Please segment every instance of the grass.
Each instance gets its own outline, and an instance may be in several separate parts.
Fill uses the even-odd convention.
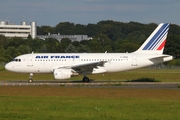
[[[35,87],[0,87],[0,119],[9,119],[14,120],[18,119],[28,120],[33,119],[33,120],[66,119],[75,119],[79,120],[83,119],[89,120],[93,119],[100,120],[108,120],[112,119],[117,120],[121,119],[132,120],[149,120],[153,119],[158,120],[165,120],[179,119],[180,109],[180,90],[164,89],[156,89],[158,90],[150,89],[126,89],[104,88],[76,88],[56,87],[42,86],[38,87],[34,86]]]
[[[4,66],[0,66],[0,71],[1,71],[5,70]]]
[[[143,88],[139,89],[111,88],[80,87],[74,88],[75,87],[57,86],[0,86],[0,120],[21,120],[19,119],[28,120],[54,120],[59,119],[72,120],[90,120],[94,119],[99,120],[120,120],[118,119],[127,120],[172,120],[172,119],[176,120],[180,119],[180,92],[179,85],[177,89],[151,89]],[[149,80],[153,82],[159,81],[168,82],[180,82],[180,69],[139,69],[137,70],[117,73],[93,75],[89,75],[89,78],[96,80],[119,80],[123,81],[134,80],[147,81]],[[27,74],[22,74],[14,73],[6,71],[0,71],[0,80],[27,80],[29,75]],[[54,80],[54,79],[52,74],[34,74],[34,80]],[[72,77],[71,80],[81,80],[82,76]]]
[[[100,80],[104,80],[111,81],[115,80],[122,81],[141,80],[145,78],[151,80],[149,79],[153,80],[153,78],[156,83],[156,81],[167,82],[180,82],[180,69],[147,69],[143,68],[145,69],[139,69],[130,71],[113,73],[109,73],[92,75],[88,75],[88,77],[92,80],[96,80],[94,81]],[[3,70],[5,71],[0,71],[0,80],[28,80],[29,76],[29,74],[15,73],[7,71]],[[53,74],[34,74],[33,79],[36,80],[54,80],[54,78]],[[82,76],[78,76],[70,78],[70,80],[80,81],[82,80]]]

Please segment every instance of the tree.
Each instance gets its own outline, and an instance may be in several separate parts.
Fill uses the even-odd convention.
[[[76,48],[76,47],[71,44],[67,45],[69,46],[63,51],[66,53],[77,53],[78,52]]]
[[[18,53],[18,52],[16,48],[12,46],[9,46],[5,51],[5,59],[6,61],[10,61],[19,54]]]
[[[78,41],[74,41],[73,40],[72,45],[76,47],[80,46],[80,42]]]
[[[49,38],[45,40],[45,44],[48,52],[53,53],[59,53],[59,41],[53,38]]]
[[[74,34],[86,34],[86,26],[85,25],[77,24],[75,26]]]
[[[10,39],[8,45],[11,46],[16,47],[16,48],[23,44],[26,44],[27,40],[26,42],[23,38],[19,37],[14,37]]]
[[[36,39],[31,40],[33,39],[28,39],[26,40],[26,44],[24,45],[28,45],[31,49],[32,51],[37,52],[41,51],[41,49],[40,51],[41,47],[45,45],[45,41],[40,39],[34,38]]]
[[[167,40],[164,51],[164,53],[172,55],[174,58],[179,59],[180,57],[180,35],[170,34],[172,33],[170,33]]]
[[[2,45],[0,45],[0,61],[5,61],[5,51]]]
[[[31,39],[32,41],[32,36],[29,34],[27,38],[27,39]]]
[[[73,35],[74,33],[75,27],[74,23],[66,22],[60,22],[60,23],[56,25],[55,30],[56,34],[57,33],[68,35]]]
[[[0,45],[2,45],[4,49],[5,47],[5,50],[8,45],[9,40],[3,35],[0,35]]]
[[[92,53],[93,52],[94,53],[103,52],[102,49],[102,47],[99,41],[94,39],[94,40],[89,41],[89,47]]]
[[[19,54],[19,55],[24,54],[31,53],[32,52],[31,48],[27,45],[20,45],[17,49],[17,50]]]
[[[97,33],[98,35],[100,31],[100,27],[98,25],[94,24],[88,24],[86,27],[86,34],[89,36],[93,37],[97,35]]]
[[[49,33],[53,34],[51,33],[55,33],[55,28],[50,26],[40,26],[42,27],[37,27],[37,34],[40,35],[48,35]]]
[[[61,44],[63,52],[65,51],[65,50],[69,45],[70,43],[71,45],[71,40],[67,39],[69,38],[65,38],[61,40]]]
[[[100,45],[99,48],[100,51],[97,52],[101,52],[110,51],[112,52],[111,44],[111,40],[109,38],[106,34],[101,34],[97,35],[100,36],[96,39],[93,40],[97,40]],[[107,46],[109,47],[106,47]]]
[[[78,52],[81,53],[90,53],[91,51],[87,45],[80,44],[77,48]]]
[[[47,53],[48,52],[46,46],[47,45],[42,45],[40,48],[40,50],[39,48],[37,52],[43,53]]]

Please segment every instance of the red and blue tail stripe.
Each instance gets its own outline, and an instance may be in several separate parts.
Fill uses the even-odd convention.
[[[164,48],[166,40],[167,34],[169,29],[169,25],[171,24],[168,23],[163,23],[157,31],[155,31],[155,33],[150,36],[150,40],[149,41],[144,47],[142,50],[162,50]]]

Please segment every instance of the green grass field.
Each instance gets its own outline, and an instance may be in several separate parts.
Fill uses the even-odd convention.
[[[108,81],[115,80],[126,81],[130,80],[134,80],[144,78],[152,78],[158,81],[165,82],[180,82],[180,69],[147,69],[143,68],[145,69],[139,69],[130,71],[122,72],[112,73],[100,74],[92,75],[88,75],[89,78],[93,80],[110,80]],[[5,71],[0,71],[0,80],[28,80],[29,76],[29,74],[15,73],[7,71],[3,70]],[[34,74],[33,80],[54,80],[53,74]],[[70,78],[70,80],[81,80],[83,76],[78,76]]]
[[[98,88],[90,87],[79,87],[53,86],[0,86],[0,120],[21,120],[19,119],[28,120],[55,120],[59,119],[66,120],[90,120],[94,119],[99,120],[162,120],[180,120],[180,88],[172,89],[163,89],[133,88],[129,89],[121,88],[106,88],[102,87]],[[118,73],[106,74],[103,76],[102,74],[96,75],[90,75],[89,77],[94,80],[134,80],[140,78],[153,78],[159,81],[168,82],[180,82],[180,69],[139,69],[136,70]],[[0,71],[0,80],[24,80],[28,79],[28,74],[22,74],[14,73],[6,71]],[[34,80],[54,80],[53,75],[51,74],[34,74]],[[81,80],[82,75],[77,77],[74,77],[70,80]]]
[[[73,119],[82,120],[86,119],[89,120],[93,119],[100,120],[111,120],[109,119],[118,120],[120,119],[125,120],[172,120],[176,120],[180,119],[180,90],[156,89],[134,89],[100,88],[77,88],[55,87],[44,86],[36,87],[24,87],[20,87],[0,87],[0,119],[5,120],[3,119],[15,120],[19,119],[28,120],[53,120],[60,119],[64,120]]]

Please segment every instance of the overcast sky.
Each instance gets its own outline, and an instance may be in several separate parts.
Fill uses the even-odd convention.
[[[90,23],[96,23],[102,20],[112,20],[116,21],[125,22],[133,21],[143,23],[152,23],[171,22],[169,23],[180,25],[180,0],[0,0],[0,20],[5,20],[6,19],[16,24],[20,24],[23,20],[27,22],[33,21],[37,22],[37,25],[40,26],[44,25],[53,26],[57,25],[60,22],[71,22],[77,24],[84,24],[86,25]]]

